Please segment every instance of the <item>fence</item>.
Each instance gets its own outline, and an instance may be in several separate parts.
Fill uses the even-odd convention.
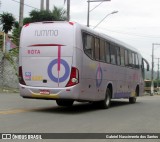
[[[13,59],[14,63],[14,65],[5,58],[2,57],[4,56],[2,52],[0,52],[0,88],[9,88],[18,89],[18,76],[16,75],[18,71],[18,57],[14,57]]]

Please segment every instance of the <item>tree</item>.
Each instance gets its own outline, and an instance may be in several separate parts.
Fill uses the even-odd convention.
[[[52,12],[48,11],[45,10],[41,11],[34,10],[30,12],[31,22],[36,22],[45,21],[49,21],[53,20],[53,18],[51,13]]]
[[[2,76],[1,79],[3,80],[4,64],[5,60],[8,60],[11,64],[11,65],[15,71],[15,73],[17,76],[18,78],[18,72],[17,67],[15,63],[15,57],[19,56],[18,55],[19,49],[18,47],[13,49],[12,49],[8,52],[4,52],[6,53],[1,52],[1,59],[0,61],[2,70],[1,71]],[[7,35],[9,31],[12,30],[13,27],[15,27],[16,29],[17,25],[16,23],[15,25],[15,20],[14,16],[10,13],[5,13],[5,12],[2,14],[0,14],[0,23],[2,26],[2,31],[4,31]],[[0,40],[0,45],[1,47],[4,43],[3,42],[3,36],[4,36],[6,35],[1,35]]]
[[[12,28],[15,22],[15,20],[14,16],[10,13],[3,12],[3,14],[0,14],[0,24],[2,24],[2,31],[3,31],[7,34]]]
[[[19,27],[19,23],[16,21],[14,25],[14,27],[12,33],[12,41],[18,48],[19,46],[19,41],[21,29],[21,27]]]
[[[56,21],[62,21],[67,20],[67,14],[66,10],[63,10],[63,8],[59,8],[55,6],[54,7],[54,8],[52,12],[53,19]]]
[[[0,32],[0,53],[2,51],[3,47],[3,41],[4,39],[3,34],[4,33]]]
[[[66,14],[66,10],[63,10],[63,8],[59,8],[54,6],[54,7],[53,11],[41,10],[42,11],[36,10],[32,10],[30,13],[29,17],[25,18],[24,19],[23,23],[25,24],[34,22],[49,21],[63,21],[67,19]]]

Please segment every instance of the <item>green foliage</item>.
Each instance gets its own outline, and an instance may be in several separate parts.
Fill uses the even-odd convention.
[[[62,21],[67,20],[67,14],[66,10],[62,9],[64,8],[59,8],[55,6],[54,7],[54,8],[52,12],[53,19],[56,21]]]
[[[160,80],[156,80],[158,87],[160,87]]]
[[[3,35],[0,35],[0,51],[2,51],[3,47]]]
[[[160,87],[160,80],[153,80],[154,87],[158,87],[156,86]],[[150,87],[151,85],[151,80],[147,80],[146,82],[145,80],[145,85],[146,87]]]
[[[14,27],[12,33],[12,41],[18,48],[19,46],[20,36],[21,28],[19,27],[19,23],[17,22],[15,22]]]
[[[44,11],[46,10],[40,11],[33,10],[32,12],[31,10],[30,16],[32,20],[32,22],[46,21],[50,21],[54,19],[53,18],[52,15],[50,11]]]
[[[37,10],[33,10],[31,11],[29,16],[31,17],[24,18],[23,23],[25,24],[34,22],[49,21],[63,21],[67,19],[66,12],[67,11],[62,9],[64,8],[59,8],[54,6],[54,9],[51,11],[42,10],[42,11]]]
[[[13,27],[11,40],[18,48],[19,46],[20,36],[21,28],[19,26],[19,22],[17,21],[15,21]]]
[[[3,12],[3,14],[0,14],[0,23],[2,26],[2,30],[7,34],[12,28],[14,26],[15,20],[14,16],[10,13],[7,13]]]
[[[5,53],[4,52],[3,58],[7,59],[11,64],[13,67],[16,73],[17,78],[18,76],[18,72],[17,67],[15,61],[14,62],[15,57],[18,57],[19,52],[19,48],[13,48],[15,49],[11,49],[9,52]]]
[[[19,22],[17,21],[15,21],[14,26],[14,28],[19,28]]]
[[[14,48],[12,49],[8,52],[10,57],[17,57],[19,53],[19,48]],[[8,56],[8,55],[7,54],[7,56]],[[8,59],[9,59],[9,58],[8,57]]]
[[[29,17],[23,19],[23,23],[24,25],[28,23],[32,23],[32,19]]]
[[[3,31],[7,34],[8,32],[12,30],[13,26],[14,27],[12,35],[14,36],[12,38],[14,39],[12,40],[18,47],[19,43],[19,37],[20,31],[18,22],[16,22],[14,17],[11,13],[7,13],[3,12],[3,14],[0,14],[0,25],[2,25],[2,31]],[[13,48],[15,49],[11,49],[9,52],[3,53],[1,51],[2,55],[2,60],[5,59],[9,61],[13,67],[16,73],[16,74],[18,78],[18,72],[14,59],[15,61],[15,57],[18,57],[19,49],[20,48]],[[2,50],[3,46],[3,38],[4,38],[2,34],[0,34],[0,50]]]

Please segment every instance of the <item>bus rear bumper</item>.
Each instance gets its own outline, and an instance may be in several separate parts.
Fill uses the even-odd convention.
[[[59,99],[69,99],[78,100],[79,96],[79,91],[78,93],[79,87],[79,85],[78,84],[74,86],[70,87],[60,88],[56,88],[40,87],[33,87],[20,84],[19,83],[20,95],[21,96],[24,98],[46,99],[54,100]]]

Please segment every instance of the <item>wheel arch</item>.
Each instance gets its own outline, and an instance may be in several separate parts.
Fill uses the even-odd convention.
[[[111,95],[111,99],[113,96],[113,87],[112,83],[108,83],[107,88],[108,90],[109,88]]]
[[[135,91],[137,95],[138,97],[140,93],[140,90],[139,83],[136,87]]]

